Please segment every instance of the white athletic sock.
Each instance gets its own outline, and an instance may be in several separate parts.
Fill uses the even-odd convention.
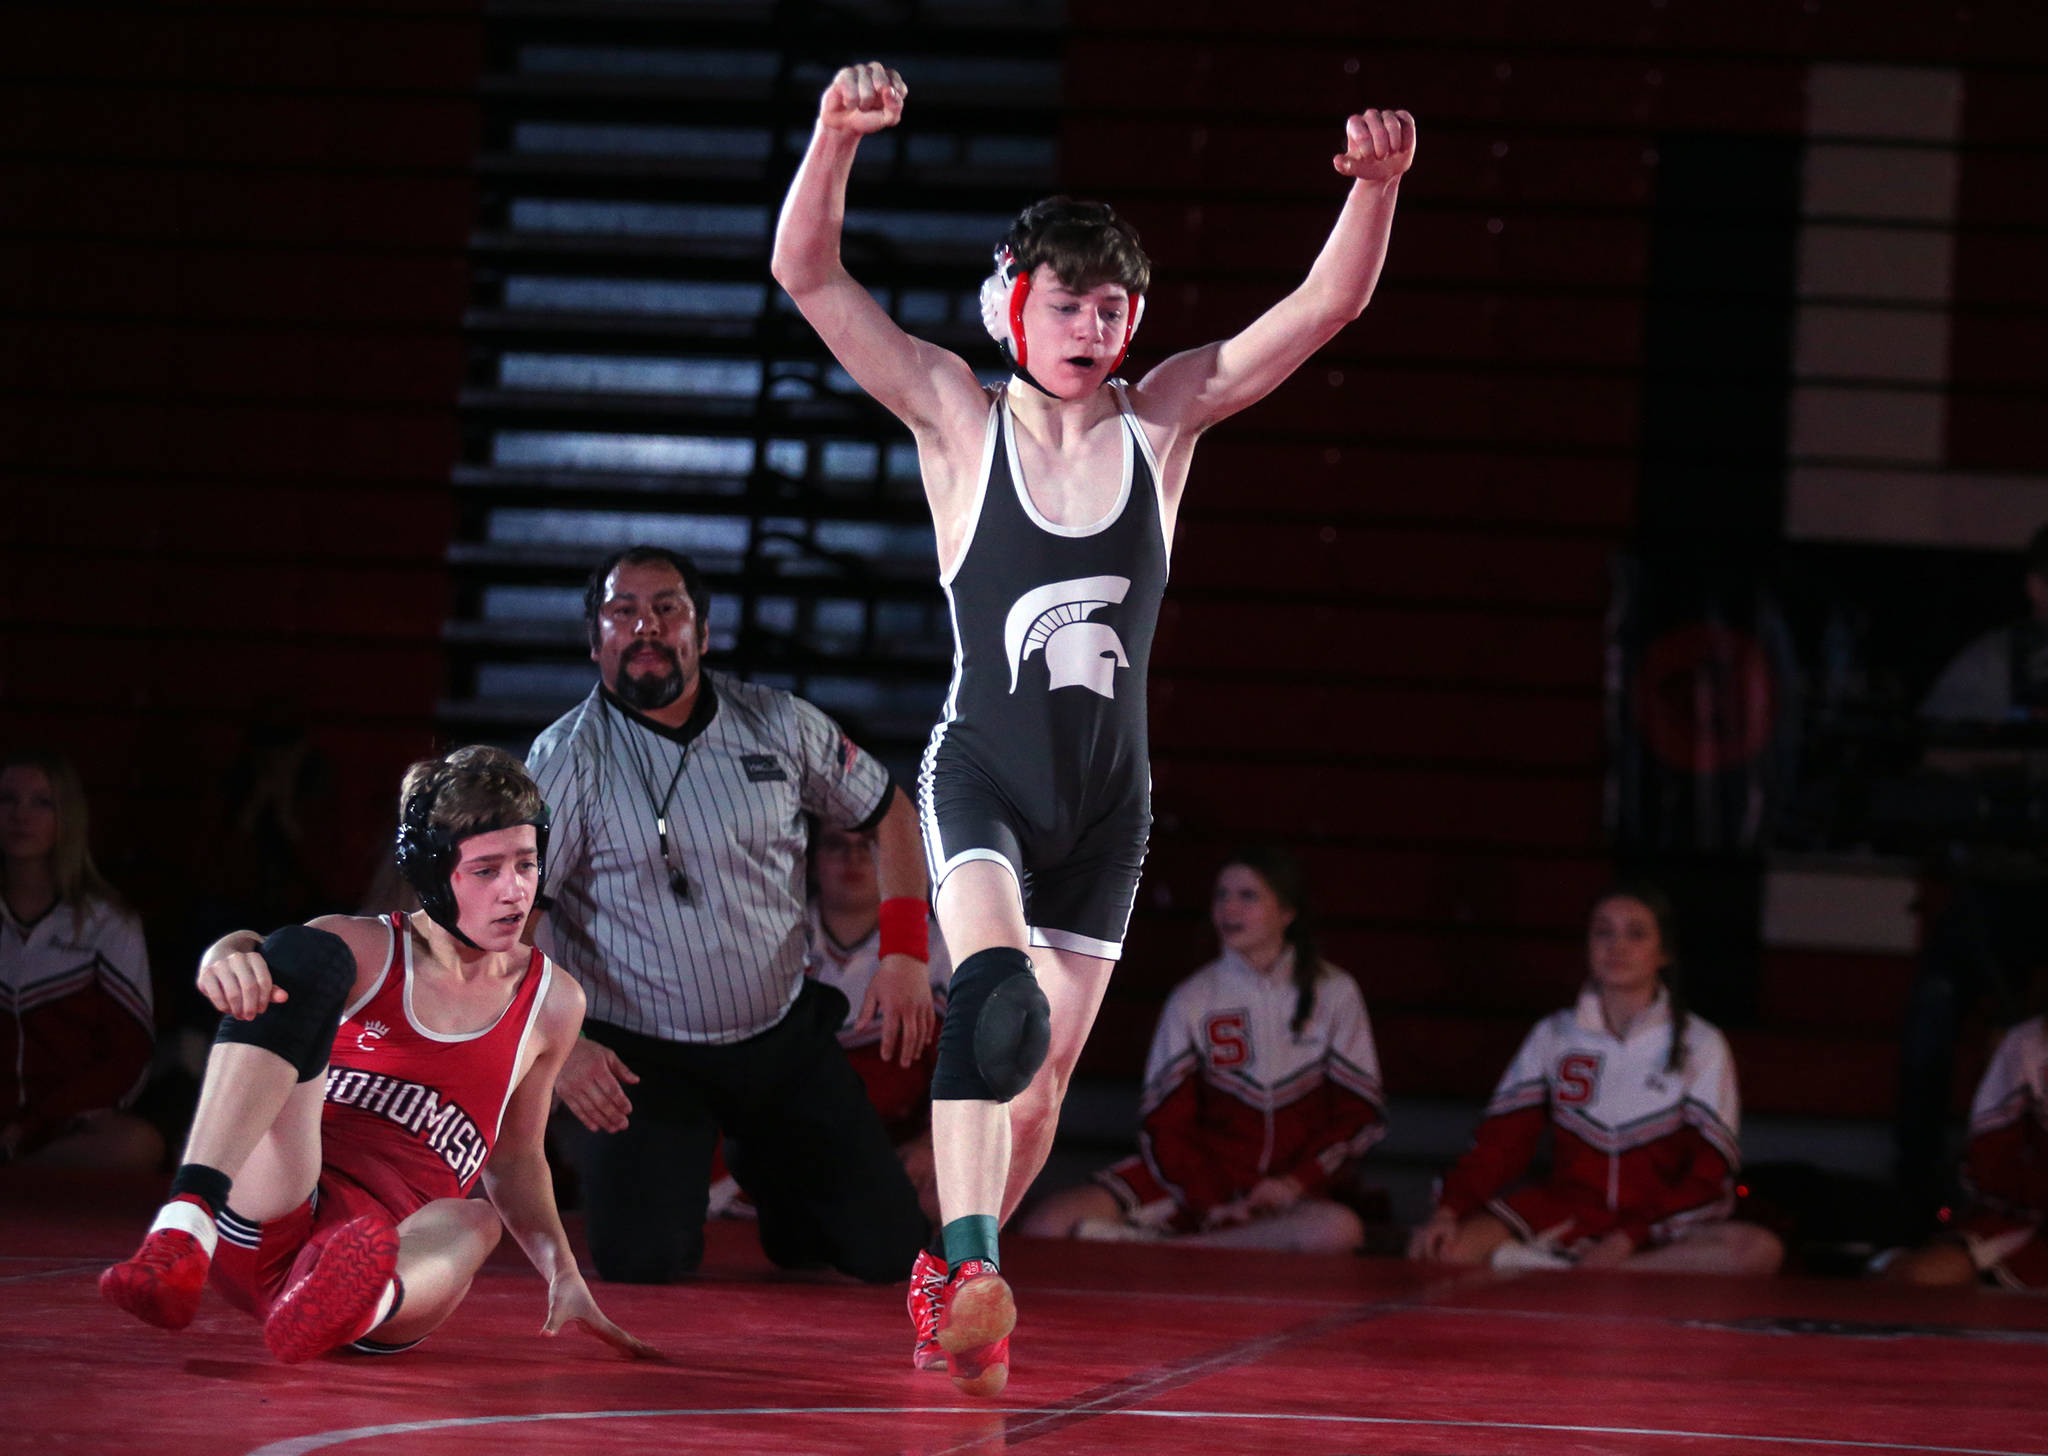
[[[373,1312],[367,1323],[351,1337],[351,1341],[365,1338],[375,1330],[392,1315],[399,1293],[399,1282],[395,1277],[388,1280]]]
[[[165,1229],[174,1229],[188,1233],[197,1241],[209,1259],[214,1255],[218,1239],[218,1231],[214,1218],[200,1201],[188,1197],[181,1197],[163,1205],[149,1229],[150,1233]]]
[[[1489,1261],[1492,1268],[1501,1271],[1561,1270],[1574,1267],[1574,1261],[1551,1246],[1539,1243],[1526,1243],[1510,1240],[1495,1249]]]

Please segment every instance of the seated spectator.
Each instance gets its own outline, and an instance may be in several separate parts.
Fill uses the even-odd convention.
[[[2036,1016],[2005,1034],[1975,1093],[1963,1179],[1971,1203],[1954,1234],[1895,1260],[1888,1268],[1889,1277],[1918,1285],[1953,1285],[1980,1281],[2018,1290],[2048,1291],[2048,1129],[2048,1018]]]
[[[1975,747],[1941,746],[1927,751],[1926,768],[1960,779],[1965,801],[1981,806],[1985,829],[1954,833],[1939,858],[1945,892],[1930,920],[1904,1018],[1894,1131],[1899,1189],[1917,1236],[1935,1225],[1938,1210],[1958,1197],[1951,1178],[1957,1163],[1949,1136],[1952,1089],[1961,1027],[1974,1010],[2003,1030],[2023,1021],[2034,971],[2048,962],[2048,854],[2035,834],[2012,840],[1990,829],[1991,822],[2030,824],[2048,769],[2048,753],[2008,742]],[[2048,524],[2036,530],[2024,548],[2025,613],[1966,644],[1942,670],[1918,710],[1922,721],[1985,730],[2008,724],[2048,722]]]
[[[1173,990],[1162,1012],[1147,1061],[1139,1153],[1096,1175],[1094,1183],[1052,1194],[1024,1219],[1021,1231],[1033,1235],[1105,1238],[1176,1237],[1189,1244],[1314,1252],[1349,1252],[1360,1244],[1364,1231],[1356,1212],[1322,1195],[1339,1171],[1373,1145],[1386,1130],[1378,1058],[1363,998],[1350,975],[1320,959],[1302,876],[1287,852],[1263,846],[1237,854],[1219,872],[1210,910],[1223,953]]]
[[[0,993],[12,1015],[0,1027],[0,1158],[61,1166],[152,1169],[164,1158],[164,1140],[148,1123],[124,1110],[140,1091],[153,1048],[153,1004],[147,955],[140,924],[96,868],[88,848],[86,799],[76,771],[61,755],[22,753],[0,763]]]
[[[1686,1011],[1679,989],[1671,906],[1660,890],[1641,886],[1615,889],[1594,904],[1588,936],[1589,982],[1575,1005],[1537,1023],[1497,1086],[1471,1148],[1443,1180],[1438,1209],[1411,1237],[1409,1256],[1420,1261],[1505,1268],[1566,1268],[1761,1274],[1775,1273],[1784,1253],[1777,1236],[1756,1225],[1729,1222],[1738,1152],[1739,1107],[1735,1070],[1726,1041],[1715,1027]],[[1548,1124],[1552,1134],[1551,1169],[1543,1181],[1522,1183]]]
[[[841,991],[850,1005],[838,1038],[886,1126],[929,1218],[939,1218],[931,1145],[931,1083],[937,1055],[937,1033],[926,1043],[922,1055],[907,1065],[883,1055],[883,1014],[872,986],[879,966],[879,890],[874,832],[843,829],[821,823],[813,839],[817,893],[809,908],[811,950],[805,968],[812,977]],[[942,1018],[952,966],[935,924],[928,929],[928,976],[936,1015]]]
[[[1941,670],[1918,709],[1921,718],[1939,722],[1993,724],[2024,719],[2048,710],[2048,523],[2037,528],[2024,547],[2025,613],[1969,641]]]
[[[882,1054],[884,1015],[872,994],[880,960],[880,892],[876,869],[874,832],[817,824],[810,839],[815,893],[808,907],[809,950],[805,973],[842,993],[849,1005],[837,1037],[887,1130],[928,1218],[939,1218],[930,1129],[930,1088],[937,1055],[936,1034],[909,1064]],[[712,1212],[719,1217],[752,1217],[751,1205],[723,1165],[722,1147],[711,1193]],[[951,963],[935,925],[929,927],[927,972],[936,1016],[942,1018]]]

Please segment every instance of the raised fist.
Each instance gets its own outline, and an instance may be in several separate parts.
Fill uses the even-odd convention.
[[[1408,112],[1397,110],[1367,110],[1346,120],[1346,151],[1332,158],[1337,172],[1356,180],[1393,181],[1408,169],[1414,159],[1417,137],[1415,120]]]
[[[864,136],[898,124],[908,89],[898,73],[875,61],[842,68],[822,95],[820,107],[820,124]]]

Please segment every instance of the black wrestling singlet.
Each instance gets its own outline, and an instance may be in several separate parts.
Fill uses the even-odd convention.
[[[1121,805],[1150,819],[1146,690],[1149,656],[1169,567],[1156,465],[1120,383],[1113,384],[1123,427],[1123,489],[1105,518],[1083,527],[1054,525],[1036,512],[1023,488],[1006,398],[999,395],[991,410],[980,492],[967,544],[945,586],[951,607],[956,643],[954,674],[945,707],[926,754],[925,775],[953,768],[973,773],[1006,800],[1028,859],[1035,845],[1056,858]]]

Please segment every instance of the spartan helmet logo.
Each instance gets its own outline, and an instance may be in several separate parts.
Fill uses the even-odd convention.
[[[1116,668],[1130,663],[1117,632],[1106,623],[1087,620],[1095,611],[1122,602],[1131,586],[1129,578],[1118,576],[1098,576],[1047,584],[1021,596],[1006,616],[1005,640],[1012,672],[1011,693],[1016,693],[1022,662],[1035,651],[1044,649],[1052,690],[1079,685],[1113,700]]]

